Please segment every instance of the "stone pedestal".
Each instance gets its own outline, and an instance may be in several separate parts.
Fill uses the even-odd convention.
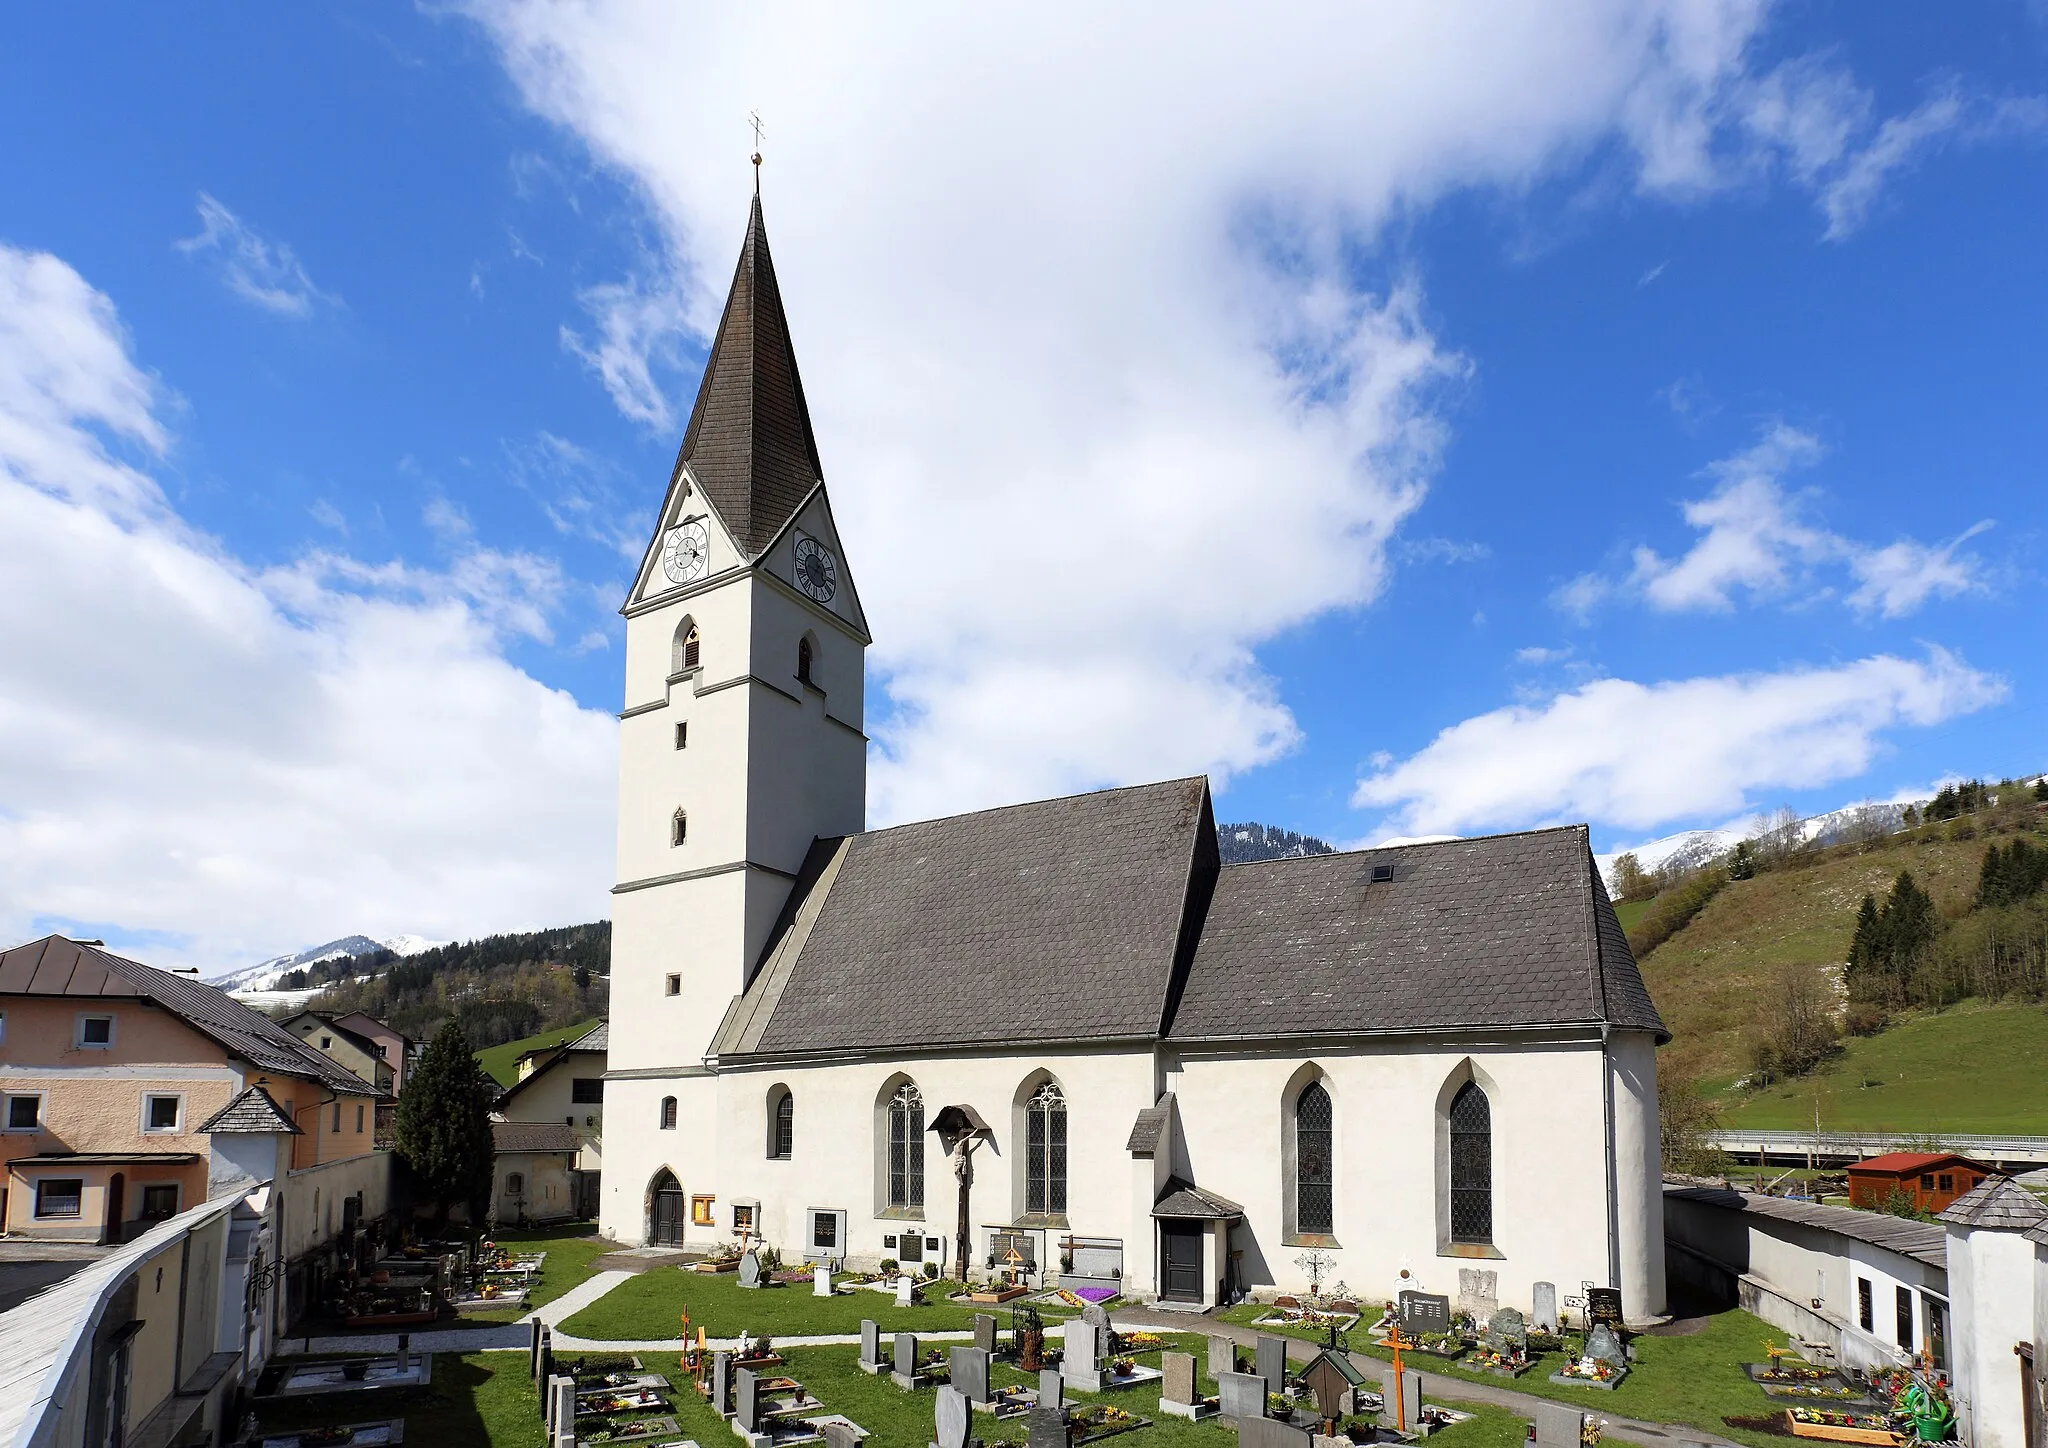
[[[813,1268],[813,1287],[814,1295],[820,1297],[830,1297],[834,1295],[831,1269],[828,1265],[821,1263]]]

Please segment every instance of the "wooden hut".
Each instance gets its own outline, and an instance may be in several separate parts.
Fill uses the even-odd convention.
[[[1893,1152],[1855,1163],[1847,1168],[1850,1201],[1853,1206],[1881,1211],[1895,1192],[1910,1197],[1917,1212],[1938,1213],[1994,1173],[1994,1168],[1957,1154]]]

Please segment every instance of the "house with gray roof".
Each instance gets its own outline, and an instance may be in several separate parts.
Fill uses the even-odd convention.
[[[1655,1056],[1666,1036],[1579,826],[1223,866],[1208,780],[1181,778],[867,829],[864,657],[870,630],[830,500],[757,196],[695,405],[627,602],[601,1228],[622,1243],[700,1246],[743,1234],[818,1261],[936,1263],[952,1273],[1114,1281],[1127,1296],[1202,1304],[1341,1281],[1356,1295],[1440,1291],[1483,1317],[1499,1304],[1531,1309],[1537,1283],[1616,1285],[1633,1319],[1664,1310],[1664,1263]]]

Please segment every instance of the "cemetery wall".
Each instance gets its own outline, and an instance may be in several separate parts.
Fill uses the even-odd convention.
[[[1308,1246],[1287,1236],[1285,1165],[1293,1100],[1309,1079],[1320,1076],[1333,1104],[1334,1270],[1354,1291],[1388,1297],[1399,1285],[1459,1295],[1461,1268],[1495,1272],[1498,1304],[1532,1310],[1534,1282],[1551,1281],[1571,1293],[1581,1281],[1606,1282],[1609,1264],[1603,1057],[1594,1038],[1412,1039],[1339,1046],[1311,1056],[1256,1051],[1187,1055],[1171,1075],[1194,1181],[1243,1203],[1247,1216],[1230,1243],[1250,1286],[1299,1292],[1310,1280],[1296,1260]],[[1450,1097],[1469,1078],[1485,1088],[1493,1115],[1494,1242],[1491,1250],[1449,1242],[1446,1115]],[[1622,1194],[1624,1258],[1620,1283],[1630,1317],[1662,1312],[1662,1250],[1662,1198],[1639,1188]],[[1617,1127],[1637,1142],[1631,1182],[1646,1174],[1643,1118],[1656,1118],[1652,1072],[1617,1073]]]
[[[1952,1226],[1947,1231],[1948,1276],[1955,1327],[1951,1337],[1952,1391],[1961,1441],[1979,1448],[2029,1448],[2021,1363],[2017,1347],[2035,1328],[2035,1244],[2017,1231]]]

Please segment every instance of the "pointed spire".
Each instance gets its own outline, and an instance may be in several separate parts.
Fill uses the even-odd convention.
[[[688,465],[736,540],[751,557],[760,553],[792,516],[823,475],[768,246],[760,198],[756,195],[730,295],[708,359],[678,461]]]

